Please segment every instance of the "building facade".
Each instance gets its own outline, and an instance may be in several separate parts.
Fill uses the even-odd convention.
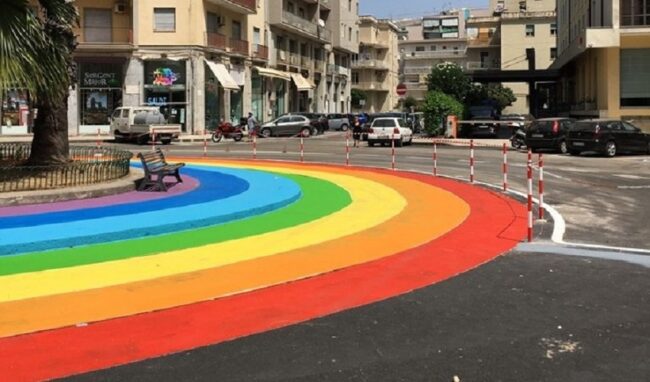
[[[77,28],[78,48],[74,53],[78,85],[70,91],[68,114],[70,135],[106,133],[110,130],[109,118],[117,106],[158,106],[170,122],[180,124],[184,134],[201,133],[216,126],[221,120],[235,121],[251,112],[262,122],[293,111],[334,112],[350,110],[351,57],[358,52],[358,0],[185,0],[76,0],[81,22]],[[28,133],[30,121],[29,96],[18,90],[4,91],[0,122],[0,134]]]
[[[398,36],[399,28],[391,20],[379,20],[371,16],[361,16],[359,24],[360,33],[359,50],[358,55],[353,56],[352,67],[352,88],[362,91],[365,96],[364,104],[357,106],[355,111],[364,111],[372,113],[392,111],[398,109],[399,97],[395,91],[399,82],[399,63]]]
[[[650,131],[650,1],[646,0],[597,0],[593,1],[581,0],[558,0],[558,58],[552,67],[561,70],[562,75],[558,94],[564,113],[577,117],[620,118],[631,120],[640,127]]]

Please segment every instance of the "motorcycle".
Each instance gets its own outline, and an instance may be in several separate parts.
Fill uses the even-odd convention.
[[[211,140],[216,143],[220,142],[224,138],[230,138],[237,142],[241,141],[244,135],[244,132],[241,125],[234,125],[229,122],[221,122],[217,127],[212,134]]]
[[[520,149],[526,146],[526,134],[524,130],[525,129],[520,128],[515,130],[511,138],[510,137],[511,146],[516,149]]]

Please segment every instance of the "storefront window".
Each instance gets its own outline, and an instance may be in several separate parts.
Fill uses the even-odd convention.
[[[161,111],[165,116],[168,123],[173,124],[180,124],[183,132],[186,131],[187,116],[186,77],[186,61],[176,61],[156,60],[156,61],[145,61],[145,101],[147,105],[154,106],[159,106]]]
[[[650,62],[650,49],[621,49],[620,72],[620,82],[621,106],[626,107],[646,107],[650,106],[650,65],[647,64]]]
[[[223,115],[220,111],[221,104],[220,99],[221,101],[220,89],[218,85],[218,82],[211,70],[206,70],[205,95],[205,108],[206,128],[209,130],[214,130],[219,124]]]
[[[275,89],[275,95],[274,114],[274,118],[276,118],[284,113],[285,107],[285,80],[275,79],[273,81]]]
[[[23,90],[9,90],[11,91],[6,91],[2,99],[2,110],[1,114],[2,120],[0,124],[6,126],[25,126],[29,124],[29,100],[27,92]]]
[[[109,125],[108,119],[114,109],[122,104],[123,65],[114,63],[92,63],[80,62],[79,67],[80,121],[82,126],[86,126]]]
[[[265,121],[263,96],[264,92],[263,87],[263,80],[261,76],[257,75],[253,75],[251,82],[252,84],[252,96],[251,111],[255,117],[259,121]]]
[[[241,118],[246,116],[243,113],[243,108],[242,91],[230,91],[230,103],[231,107],[230,114],[231,121],[234,123],[238,123]]]

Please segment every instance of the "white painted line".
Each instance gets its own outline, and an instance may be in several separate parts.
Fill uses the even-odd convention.
[[[641,185],[637,186],[619,186],[616,188],[621,189],[650,189],[650,185]]]
[[[647,177],[643,177],[635,175],[623,174],[614,174],[613,176],[622,178],[626,179],[639,180],[648,179]]]

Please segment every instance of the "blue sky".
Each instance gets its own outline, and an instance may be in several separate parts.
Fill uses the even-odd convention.
[[[419,16],[424,14],[437,13],[442,10],[446,9],[463,7],[486,8],[489,2],[488,0],[457,0],[453,1],[445,0],[360,0],[360,8],[359,13],[362,15],[372,15],[381,18],[402,18]]]

